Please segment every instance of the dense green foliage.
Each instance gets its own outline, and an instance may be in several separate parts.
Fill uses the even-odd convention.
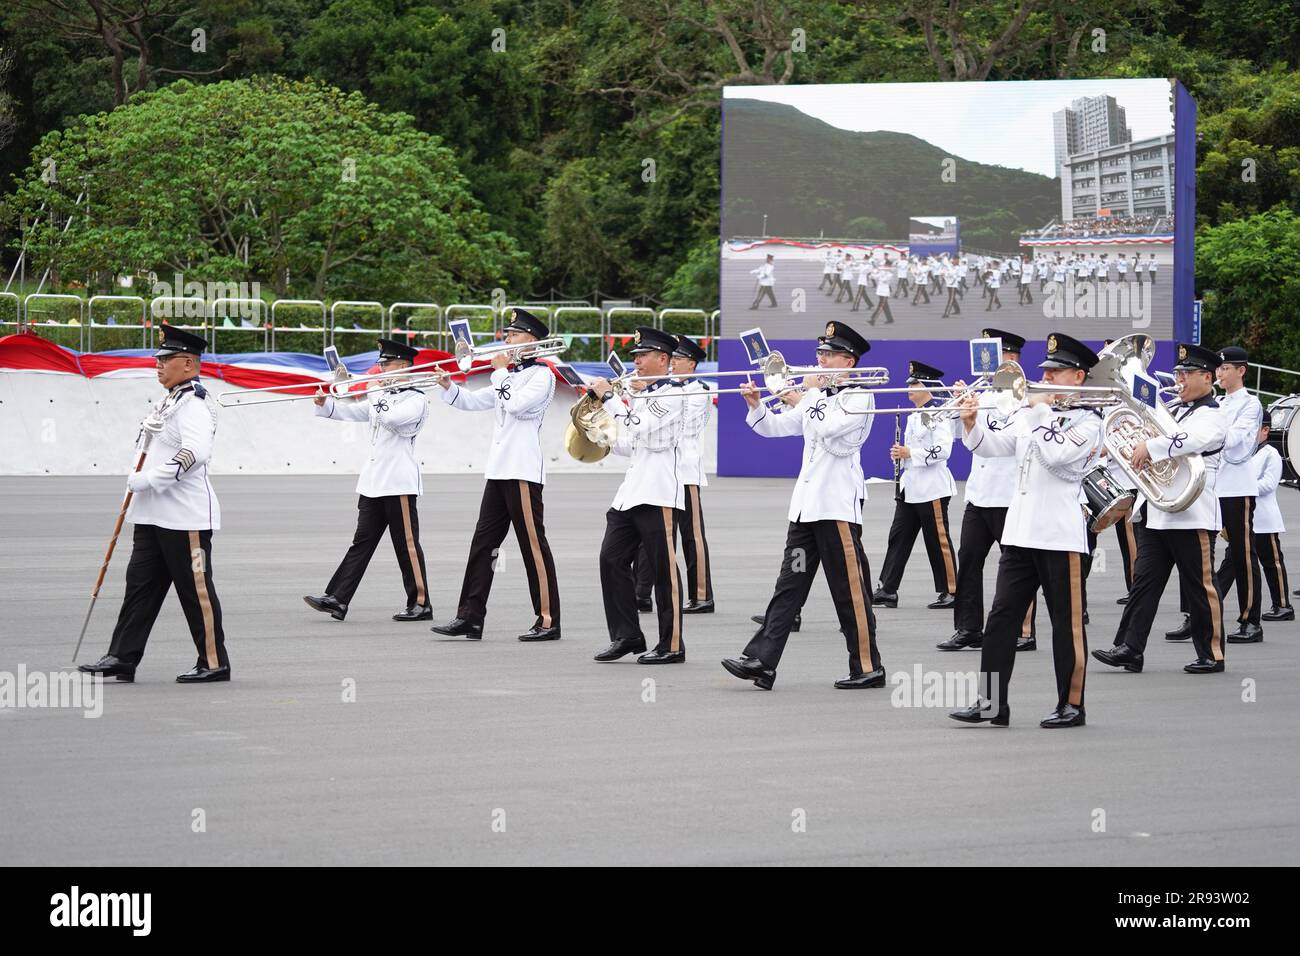
[[[0,60],[14,56],[0,103],[0,196],[6,205],[0,240],[11,257],[22,213],[41,200],[66,204],[82,177],[117,176],[94,184],[91,225],[60,248],[63,274],[112,267],[159,268],[181,259],[194,269],[235,270],[293,294],[372,296],[425,293],[442,299],[505,287],[513,297],[556,289],[569,296],[649,296],[666,305],[697,306],[716,302],[721,85],[730,84],[1173,76],[1198,100],[1198,293],[1205,296],[1207,336],[1264,342],[1276,364],[1300,366],[1296,324],[1294,212],[1300,191],[1300,0],[1030,0],[865,2],[800,0],[151,0],[141,43],[121,23],[90,31],[50,21],[51,0],[13,0],[0,15]],[[967,242],[1013,232],[1030,212],[1010,205],[964,227]],[[249,237],[249,257],[221,249],[203,206],[232,213],[234,236]],[[256,89],[276,98],[242,122],[223,125]],[[356,152],[356,183],[336,182],[339,162]],[[61,170],[58,190],[35,176],[52,156]],[[263,172],[294,177],[270,186],[258,178]],[[273,109],[297,98],[302,108],[276,116]],[[148,186],[107,195],[102,184]],[[876,223],[849,221],[844,227],[869,233]],[[205,50],[193,50],[194,29],[204,29]]]

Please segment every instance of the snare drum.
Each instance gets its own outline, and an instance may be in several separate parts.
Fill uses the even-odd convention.
[[[1089,515],[1088,529],[1097,534],[1117,523],[1130,513],[1136,499],[1136,492],[1119,486],[1110,475],[1105,465],[1098,465],[1084,476],[1082,485],[1086,500],[1086,509]]]
[[[1282,481],[1292,486],[1300,485],[1300,475],[1296,467],[1300,463],[1300,419],[1296,414],[1300,409],[1300,394],[1294,394],[1279,399],[1269,406],[1271,421],[1268,443],[1278,450],[1282,460]]]

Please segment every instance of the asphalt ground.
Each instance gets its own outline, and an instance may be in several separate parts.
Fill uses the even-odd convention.
[[[685,619],[686,664],[657,668],[590,660],[607,641],[596,567],[605,515],[618,475],[557,475],[547,484],[545,516],[563,597],[563,641],[528,645],[514,640],[533,618],[514,541],[508,537],[482,643],[438,638],[423,624],[394,624],[389,616],[404,603],[395,558],[383,543],[343,624],[307,609],[300,596],[320,592],[351,538],[356,504],[351,478],[226,477],[216,481],[226,527],[215,536],[213,564],[235,680],[225,685],[181,686],[172,678],[193,664],[194,651],[177,601],[169,596],[134,684],[105,684],[97,720],[74,708],[0,708],[0,859],[9,864],[876,864],[969,865],[1295,864],[1298,856],[1300,650],[1296,623],[1267,624],[1264,644],[1229,647],[1226,674],[1196,677],[1182,673],[1192,649],[1154,635],[1142,675],[1089,667],[1086,728],[1047,732],[1036,725],[1055,703],[1050,646],[1019,656],[1011,689],[1012,727],[963,726],[946,718],[947,706],[902,706],[906,685],[846,693],[830,685],[848,669],[829,592],[816,583],[770,694],[727,676],[717,661],[740,652],[768,598],[779,566],[790,483],[779,479],[714,479],[703,497],[719,612]],[[121,478],[0,478],[0,675],[66,670],[122,490]],[[933,647],[952,631],[950,614],[923,608],[934,594],[919,539],[895,610],[878,608],[880,648],[890,673],[975,671],[978,653],[943,654]],[[419,510],[437,620],[452,617],[482,485],[475,477],[429,476]],[[1123,579],[1115,537],[1108,531],[1090,585],[1091,645],[1109,645],[1119,619]],[[80,661],[104,653],[121,598],[129,527],[99,601]],[[875,574],[882,559],[893,500],[884,491],[868,502],[863,539]],[[1176,586],[1168,587],[1157,623],[1159,630],[1178,622]],[[1286,521],[1300,528],[1300,494],[1279,490]],[[985,570],[990,595],[997,554]]]

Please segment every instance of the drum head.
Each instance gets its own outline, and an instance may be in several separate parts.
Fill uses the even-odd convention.
[[[1089,529],[1094,533],[1099,533],[1109,528],[1129,515],[1136,500],[1136,495],[1130,491],[1126,491],[1125,493],[1111,502],[1092,518],[1089,524]]]
[[[1300,410],[1300,395],[1290,395],[1278,400],[1268,407],[1271,420],[1268,444],[1277,449],[1282,459],[1283,468],[1282,481],[1292,485],[1300,484],[1300,476],[1296,467],[1300,462],[1300,420],[1296,416],[1296,412]]]

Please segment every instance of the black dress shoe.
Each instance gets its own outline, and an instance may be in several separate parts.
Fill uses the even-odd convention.
[[[1180,641],[1190,639],[1191,635],[1191,628],[1190,615],[1184,613],[1184,618],[1182,624],[1177,628],[1165,633],[1166,640],[1173,641]]]
[[[833,686],[838,689],[857,689],[876,688],[884,686],[886,682],[886,671],[883,668],[847,677],[835,681]]]
[[[611,642],[606,649],[594,656],[594,660],[600,662],[608,662],[617,660],[630,653],[639,653],[647,651],[644,637],[633,639],[621,639]]]
[[[194,668],[176,677],[176,682],[181,683],[222,682],[232,679],[229,665],[220,666],[214,669],[196,665]]]
[[[1077,707],[1068,703],[1059,707],[1051,714],[1040,722],[1040,727],[1050,729],[1055,728],[1074,727],[1086,725],[1086,715],[1083,707]]]
[[[897,608],[898,604],[898,597],[897,592],[886,592],[883,588],[879,588],[872,594],[872,602],[873,606],[880,606],[893,608]]]
[[[946,592],[937,594],[936,600],[926,605],[927,609],[950,609],[955,603],[955,595]]]
[[[1028,651],[1035,651],[1037,648],[1036,637],[1030,637],[1028,638],[1021,638],[1017,640],[1016,649],[1017,652]]]
[[[793,623],[790,629],[792,633],[800,631],[801,625],[801,613],[796,615]],[[753,615],[750,620],[761,626],[765,624],[765,617],[762,615]]]
[[[1260,624],[1242,623],[1235,632],[1227,637],[1228,643],[1238,644],[1251,643],[1259,643],[1263,641],[1263,632]]]
[[[1127,605],[1129,602],[1129,594],[1124,595],[1116,600],[1116,604],[1121,605]]]
[[[1085,626],[1090,623],[1089,612],[1085,609],[1082,615],[1082,622]]]
[[[639,613],[644,613],[653,611],[653,604],[652,599],[647,597],[648,598],[637,598],[637,609]]]
[[[85,664],[79,665],[78,670],[85,673],[102,675],[104,678],[113,677],[122,682],[133,682],[137,665],[126,663],[112,655],[105,655],[93,664]]]
[[[1004,727],[1009,725],[1010,710],[1008,704],[1003,704],[994,715],[991,702],[980,700],[970,706],[961,710],[950,712],[949,717],[957,721],[970,723],[989,722],[994,726]]]
[[[1262,620],[1277,621],[1290,621],[1295,619],[1295,612],[1293,607],[1279,607],[1275,605],[1261,615]]]
[[[693,614],[714,613],[715,609],[714,603],[712,599],[701,601],[688,601],[682,608],[682,614]]]
[[[983,635],[959,630],[947,640],[936,645],[938,649],[945,651],[958,651],[966,648],[977,649],[982,648]]]
[[[483,632],[483,623],[472,623],[460,617],[456,617],[444,625],[433,625],[430,631],[449,636],[463,636],[471,640],[481,640]]]
[[[1108,649],[1092,650],[1092,656],[1103,663],[1115,667],[1121,667],[1126,670],[1135,673],[1139,673],[1143,670],[1144,656],[1126,644],[1120,644]]]
[[[1199,659],[1183,667],[1185,672],[1195,674],[1224,672],[1225,668],[1224,660]]]
[[[751,680],[759,689],[772,690],[776,675],[775,669],[766,667],[761,661],[755,658],[742,657],[735,659],[725,659],[721,662],[723,667],[732,675],[743,680]]]
[[[518,640],[522,642],[552,641],[561,639],[561,631],[558,625],[550,627],[543,627],[539,625],[534,625],[530,630],[518,636]]]
[[[684,650],[676,652],[653,650],[640,655],[637,659],[637,663],[649,665],[683,663],[686,659]]]
[[[348,611],[348,605],[343,604],[333,597],[327,594],[317,597],[308,595],[303,598],[304,602],[317,611],[328,613],[336,620],[343,621]]]
[[[413,606],[393,615],[393,621],[417,621],[432,620],[432,606]]]

